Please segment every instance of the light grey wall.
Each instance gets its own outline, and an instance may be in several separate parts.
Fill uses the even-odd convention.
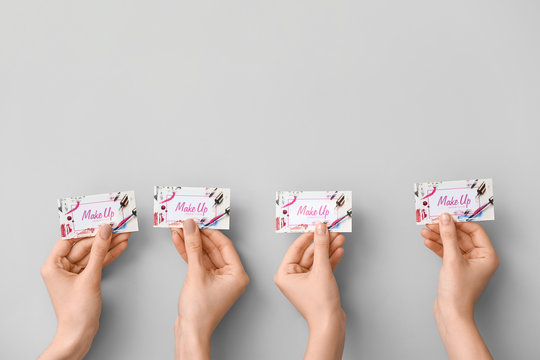
[[[38,270],[59,235],[55,200],[59,197],[135,189],[141,230],[133,235],[126,253],[105,271],[103,283],[104,303],[101,326],[88,359],[164,359],[173,357],[173,327],[178,296],[186,270],[166,230],[152,228],[152,185],[221,186],[232,188],[232,230],[227,232],[235,243],[253,282],[215,332],[212,351],[215,359],[298,359],[303,355],[308,333],[303,320],[273,284],[272,277],[294,236],[274,234],[274,191],[280,189],[339,189],[354,190],[354,232],[348,236],[345,256],[336,273],[348,319],[345,359],[446,359],[431,313],[440,261],[424,247],[414,220],[413,182],[493,176],[496,201],[496,221],[484,224],[503,262],[477,305],[478,326],[497,359],[529,359],[539,355],[540,320],[538,209],[540,84],[540,4],[536,1],[188,1],[93,1],[5,1],[0,4],[0,138],[1,164],[0,359],[35,358],[55,335],[55,316]]]

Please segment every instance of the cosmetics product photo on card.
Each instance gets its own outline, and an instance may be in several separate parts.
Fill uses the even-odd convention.
[[[494,209],[493,184],[492,179],[473,179],[471,180],[447,181],[420,183],[415,184],[416,218],[416,224],[430,224],[436,222],[438,218],[441,214],[446,212],[452,215],[455,221],[459,222],[495,220]]]
[[[306,232],[313,231],[317,223],[321,222],[326,224],[330,232],[352,232],[352,191],[278,191],[276,194],[276,232],[280,233],[297,232]]]
[[[123,191],[121,192],[107,193],[101,194],[70,197],[58,199],[58,207],[61,235],[63,239],[87,237],[96,235],[98,228],[104,224],[110,224],[114,233],[121,233],[138,231],[138,224],[134,191]]]
[[[201,228],[218,229],[229,229],[230,211],[230,189],[226,188],[206,187],[154,186],[154,227],[167,228],[171,227],[176,228],[182,228],[184,220],[189,219],[193,219]]]

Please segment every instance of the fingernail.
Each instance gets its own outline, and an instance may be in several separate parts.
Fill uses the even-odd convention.
[[[319,235],[325,235],[326,233],[326,227],[324,223],[318,223],[316,226],[316,233]]]
[[[105,239],[109,238],[112,234],[112,229],[110,225],[106,224],[104,225],[102,225],[99,232],[100,236],[101,237]]]
[[[441,223],[445,225],[449,225],[451,222],[451,218],[449,214],[447,213],[443,213],[441,216]]]
[[[188,219],[183,222],[184,231],[187,234],[192,234],[194,233],[196,229],[196,225],[194,221],[192,219]]]

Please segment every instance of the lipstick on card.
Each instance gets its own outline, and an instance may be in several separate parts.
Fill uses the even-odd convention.
[[[479,187],[477,190],[477,197],[479,197],[485,193],[487,188],[485,182],[483,182]]]
[[[343,194],[341,194],[336,201],[336,207],[342,207],[345,202],[345,195]]]
[[[337,219],[331,224],[328,227],[328,229],[331,229],[335,227],[343,221],[349,217],[352,217],[352,209],[349,209],[345,215]]]
[[[224,196],[222,192],[220,192],[216,197],[214,202],[214,206],[218,206],[219,205],[223,202],[224,198]]]
[[[128,194],[125,194],[122,198],[120,202],[120,206],[122,207],[126,207],[128,205],[129,201],[129,199]]]
[[[216,216],[202,226],[203,228],[208,227],[219,221],[222,218],[226,216],[230,215],[230,207],[229,207],[225,209],[225,212]]]

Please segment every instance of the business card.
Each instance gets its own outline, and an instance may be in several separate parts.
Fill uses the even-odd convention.
[[[120,192],[80,196],[58,199],[58,208],[61,233],[61,237],[65,239],[95,236],[99,227],[103,224],[110,224],[113,229],[113,233],[121,233],[138,231],[138,224],[134,191],[124,191]]]
[[[329,231],[334,232],[352,232],[352,191],[280,191],[276,193],[276,232],[280,233],[299,232],[309,232],[314,230],[316,224],[321,222],[327,224]]]
[[[445,212],[450,213],[457,222],[477,221],[494,220],[494,209],[493,188],[492,179],[475,179],[471,180],[449,181],[420,183],[415,184],[416,216],[416,224],[428,224],[435,223],[440,215]]]
[[[182,228],[184,220],[191,218],[197,223],[200,228],[223,229],[229,229],[230,215],[230,189],[226,188],[194,187],[166,186],[154,186],[154,227],[177,228]]]

